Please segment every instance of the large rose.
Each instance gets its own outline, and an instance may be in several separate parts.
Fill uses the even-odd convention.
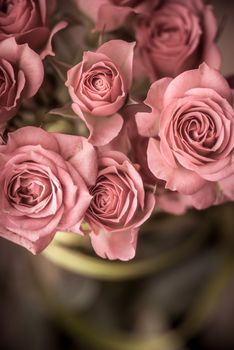
[[[9,134],[8,143],[0,146],[0,185],[1,189],[0,200],[0,236],[23,246],[35,254],[44,249],[52,239],[57,230],[70,230],[79,233],[79,226],[90,203],[91,198],[87,186],[95,184],[97,163],[95,150],[83,137],[49,133],[39,128],[33,127],[26,127]]]
[[[51,0],[47,1],[43,0],[0,0],[0,41],[4,40],[10,37],[15,37],[19,44],[27,43],[34,50],[41,54],[41,58],[43,58],[47,55],[53,55],[51,45],[51,41],[54,34],[66,26],[66,22],[59,22],[51,31],[48,22],[49,17],[56,7],[56,0]]]
[[[100,31],[109,31],[114,30],[118,28],[127,23],[127,22],[131,17],[132,15],[136,15],[150,13],[153,8],[161,1],[159,0],[75,0],[79,8],[89,17],[96,23],[96,29]]]
[[[90,52],[85,52],[83,58],[82,62],[71,68],[68,72],[68,78],[66,84],[73,102],[72,107],[74,111],[86,124],[90,132],[90,136],[89,141],[96,145],[104,145],[117,136],[123,125],[123,118],[118,112],[124,104],[128,95],[132,81],[132,68],[134,43],[130,43],[120,40],[112,40],[100,46],[96,53]]]
[[[174,79],[168,78],[161,79],[153,84],[150,89],[145,103],[152,108],[152,113],[139,113],[136,117],[139,132],[143,135],[150,137],[147,154],[149,168],[155,177],[166,182],[166,188],[183,194],[192,196],[194,206],[201,208],[206,207],[216,202],[217,189],[219,184],[226,178],[230,177],[233,173],[234,125],[234,116],[232,92],[223,76],[217,71],[210,68],[204,63],[198,69],[185,72]]]
[[[113,259],[128,260],[134,257],[136,248],[137,236],[141,224],[148,219],[155,205],[154,195],[145,192],[142,180],[138,172],[128,158],[122,153],[113,151],[109,151],[99,157],[99,169],[96,184],[90,187],[90,193],[92,196],[92,200],[86,214],[86,219],[89,223],[92,229],[91,238],[92,244],[97,254],[104,258]]]
[[[140,69],[148,75],[152,81],[165,76],[169,76],[174,77],[187,69],[197,68],[199,64],[204,61],[211,67],[218,69],[220,65],[220,55],[217,47],[215,41],[217,30],[217,24],[211,6],[205,5],[202,0],[166,0],[148,16],[144,16],[140,18],[135,27],[135,33],[137,42],[136,59],[136,75]]]
[[[17,45],[17,44],[14,38],[10,38],[0,42],[0,78],[1,82],[0,89],[0,125],[15,115],[23,98],[30,98],[37,92],[43,82],[44,74],[43,64],[42,63],[39,55],[37,54],[26,45]]]

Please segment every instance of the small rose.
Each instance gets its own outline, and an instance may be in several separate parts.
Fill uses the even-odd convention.
[[[92,228],[91,239],[93,247],[97,254],[104,258],[112,259],[129,260],[135,256],[138,231],[142,223],[148,219],[154,207],[155,203],[154,195],[151,193],[145,193],[143,182],[137,170],[126,156],[120,152],[110,151],[105,154],[101,154],[98,161],[99,167],[96,183],[90,187],[90,193],[92,196],[92,200],[86,214],[86,219]]]
[[[90,136],[89,141],[96,145],[102,145],[107,143],[117,136],[121,129],[123,124],[123,118],[118,112],[125,103],[132,83],[132,68],[134,43],[130,43],[120,40],[112,40],[100,46],[96,53],[90,52],[84,53],[82,62],[71,68],[68,72],[68,78],[66,84],[73,102],[72,107],[74,111],[86,124],[90,132]]]
[[[217,28],[217,24],[211,6],[205,4],[200,0],[190,0],[186,1],[182,0],[166,0],[151,13],[147,16],[140,17],[135,26],[135,32],[137,44],[136,56],[136,74],[140,74],[137,70],[141,70],[147,74],[152,81],[162,77],[169,76],[174,77],[184,71],[190,69],[195,68],[204,61],[210,66],[217,69],[220,67],[220,54],[215,43]]]
[[[218,184],[233,174],[234,125],[234,116],[232,92],[223,76],[217,71],[210,68],[204,63],[198,69],[184,72],[174,79],[164,78],[152,84],[145,103],[152,108],[152,113],[137,113],[136,118],[139,131],[141,135],[150,137],[147,151],[148,165],[155,177],[166,182],[166,188],[190,196],[191,203],[197,208],[208,207],[216,202]]]
[[[47,132],[39,128],[33,127],[24,127],[10,134],[6,145],[0,145],[0,184],[1,188],[0,201],[0,236],[12,241],[26,248],[35,254],[43,250],[53,238],[57,230],[71,230],[80,234],[80,224],[90,203],[91,197],[87,187],[95,183],[97,170],[96,153],[93,147],[83,137],[52,133]]]
[[[27,43],[34,50],[40,54],[43,60],[47,55],[54,55],[52,50],[51,43],[53,36],[56,33],[67,25],[64,21],[59,23],[51,30],[48,23],[49,16],[56,9],[56,0],[51,0],[47,1],[43,0],[2,0],[0,3],[0,41],[4,40],[13,36],[19,44]]]
[[[14,38],[10,38],[0,42],[0,78],[1,82],[0,89],[0,124],[5,122],[15,115],[23,98],[29,98],[36,94],[43,81],[44,73],[43,65],[39,55],[29,48],[27,44],[21,45],[17,44]]]

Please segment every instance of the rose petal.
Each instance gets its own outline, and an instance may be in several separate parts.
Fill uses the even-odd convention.
[[[227,100],[232,105],[232,97],[231,90],[225,78],[221,74],[221,73],[214,69],[210,68],[207,64],[204,63],[199,66],[199,69],[187,71],[181,74],[171,81],[165,93],[164,98],[164,106],[168,105],[173,99],[183,97],[184,93],[189,90],[193,88],[207,88],[215,90],[219,94]]]
[[[173,191],[177,191],[183,194],[194,194],[204,186],[205,180],[195,173],[191,171],[185,169],[181,167],[176,168],[178,167],[172,168],[162,156],[160,152],[159,145],[159,141],[152,138],[150,138],[148,147],[147,151],[147,155],[149,168],[156,178],[166,181],[166,188]]]
[[[117,113],[108,117],[106,117],[98,118],[89,114],[84,113],[85,117],[85,122],[90,132],[89,141],[91,143],[96,146],[101,146],[106,144],[115,138],[119,133],[123,125],[123,119],[121,115]],[[73,103],[72,107],[75,112],[76,112],[76,105],[74,104]]]
[[[125,87],[128,91],[130,89],[132,82],[132,74],[133,60],[134,48],[136,43],[135,42],[129,43],[125,41],[121,40],[110,40],[98,48],[97,53],[101,53],[106,55],[108,57],[113,61],[120,71],[121,75],[125,82]]]
[[[59,144],[61,155],[64,159],[68,160],[79,173],[83,178],[88,185],[92,185],[95,183],[97,175],[97,157],[96,152],[94,148],[84,137],[61,134],[54,134],[54,135]]]
[[[100,230],[98,234],[91,233],[90,236],[92,245],[96,253],[103,258],[107,258],[111,260],[115,260],[118,259],[123,261],[127,261],[134,258],[136,252],[136,248],[138,229],[131,229],[133,230],[122,231],[117,233],[113,233],[102,230]]]

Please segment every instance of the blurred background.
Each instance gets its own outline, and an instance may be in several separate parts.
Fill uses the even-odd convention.
[[[76,241],[71,249],[70,242],[66,242],[72,255],[76,248],[81,254],[77,261],[77,272],[55,265],[52,256],[44,255],[35,257],[23,249],[0,238],[0,349],[7,350],[93,350],[177,350],[181,349],[194,350],[234,350],[234,204],[231,203],[201,211],[190,210],[187,214],[180,216],[158,213],[150,224],[143,226],[139,241],[136,260],[131,264],[106,262],[103,266],[103,261],[94,256],[87,260],[90,245],[85,241]],[[233,17],[234,11],[234,1],[212,1],[219,22],[222,28],[218,42],[222,53],[222,71],[226,76],[234,74],[234,43],[233,39],[234,27]],[[58,238],[54,245],[54,254],[65,256]],[[91,266],[92,272],[85,270],[84,266]],[[67,7],[67,2],[61,1],[60,6]]]
[[[96,265],[93,277],[84,277],[81,266],[85,261],[77,261],[77,268],[82,270],[80,274],[69,271],[56,265],[43,255],[34,257],[21,248],[1,239],[0,250],[0,304],[1,310],[0,327],[1,331],[0,349],[9,350],[22,350],[26,349],[39,350],[65,349],[94,350],[130,349],[175,350],[179,349],[220,350],[234,350],[234,267],[233,204],[228,204],[200,212],[191,210],[184,216],[175,216],[158,213],[150,227],[145,226],[140,236],[137,259],[131,264],[105,262],[106,266],[113,267],[112,273],[98,264],[101,260],[95,257]],[[85,253],[88,249],[87,242],[80,244],[79,252]],[[134,271],[135,277],[130,278],[127,264]],[[151,262],[148,266],[133,265],[137,262]],[[63,252],[58,250],[62,257]]]

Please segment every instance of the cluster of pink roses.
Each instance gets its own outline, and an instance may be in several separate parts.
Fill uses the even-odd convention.
[[[22,99],[29,98],[36,94],[43,81],[44,70],[42,60],[49,55],[54,55],[51,44],[52,39],[55,33],[67,26],[65,21],[58,22],[53,29],[49,28],[48,16],[55,11],[56,5],[56,0],[47,1],[43,0],[5,0],[0,2],[0,76],[1,80],[0,95],[0,129],[4,126],[5,122],[15,115],[21,103]]]
[[[113,32],[117,37],[119,28],[130,24],[135,41],[130,42],[117,38],[106,42],[98,47],[96,51],[84,51],[82,60],[68,70],[65,84],[69,93],[72,108],[78,123],[83,122],[89,133],[88,137],[49,132],[37,127],[27,126],[3,136],[5,122],[15,115],[22,99],[31,97],[37,92],[43,80],[43,67],[40,56],[33,50],[37,49],[42,58],[51,51],[51,35],[66,25],[62,21],[50,32],[46,17],[51,9],[46,8],[44,1],[6,1],[0,10],[4,15],[0,15],[0,39],[1,75],[0,98],[0,180],[1,189],[0,204],[0,236],[22,245],[35,254],[41,251],[51,242],[57,230],[89,235],[95,252],[103,258],[129,260],[135,256],[137,238],[140,227],[151,215],[156,207],[179,215],[190,207],[201,209],[234,200],[234,122],[233,93],[226,80],[219,71],[220,57],[215,42],[217,28],[211,7],[198,0],[157,0],[151,1],[129,0],[103,0],[98,2],[77,0],[79,7],[96,22],[96,30]],[[145,101],[134,100],[131,93],[134,82],[145,74],[152,80]],[[15,22],[10,29],[6,22],[12,23],[12,17]],[[41,40],[35,42],[35,32]],[[22,29],[16,36],[16,27]],[[49,5],[54,8],[54,1]]]
[[[49,244],[57,230],[70,231],[83,235],[81,225],[84,219],[89,223],[91,240],[94,248],[99,255],[111,259],[117,259],[128,260],[135,255],[136,240],[139,227],[150,215],[154,207],[155,201],[154,195],[150,193],[145,193],[143,182],[137,170],[128,158],[122,153],[115,151],[98,152],[84,137],[53,133],[49,133],[39,128],[27,126],[9,134],[7,143],[0,146],[0,182],[2,190],[0,201],[0,235],[27,248],[34,253],[38,253]]]

